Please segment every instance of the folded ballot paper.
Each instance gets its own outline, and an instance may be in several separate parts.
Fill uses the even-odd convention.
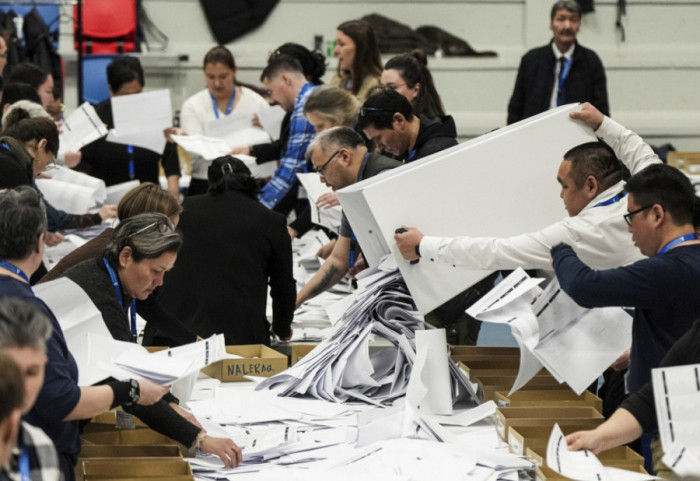
[[[414,265],[408,263],[398,252],[393,238],[396,229],[403,225],[416,227],[426,234],[441,236],[509,236],[538,230],[562,218],[565,213],[561,204],[555,201],[559,196],[559,186],[555,180],[556,172],[565,152],[576,145],[596,140],[593,131],[582,123],[569,118],[569,113],[580,108],[577,104],[557,108],[489,133],[435,154],[339,190],[337,194],[369,264],[374,266],[383,255],[394,253],[404,279],[421,313],[429,312],[491,273],[455,268],[451,265],[424,261]],[[518,202],[503,202],[502,196],[514,197]]]
[[[63,121],[60,132],[59,153],[64,153],[70,151],[76,152],[86,145],[108,134],[108,132],[104,124],[97,114],[92,105],[85,101]]]
[[[46,199],[55,207],[72,214],[84,214],[92,207],[104,203],[107,198],[107,189],[103,180],[73,170],[62,166],[59,166],[49,172],[50,179],[36,179],[37,186]]]
[[[555,277],[543,291],[539,286],[543,279],[532,279],[519,267],[476,303],[467,310],[468,314],[485,322],[504,323],[508,325],[520,347],[520,369],[511,393],[521,388],[544,367],[560,382],[566,382],[575,391],[580,394],[631,345],[632,318],[625,310],[615,307],[588,309],[577,305],[560,287]]]
[[[646,474],[610,467],[605,467],[601,462],[592,452],[587,450],[569,451],[565,436],[558,424],[554,424],[547,446],[547,467],[568,478],[579,481],[642,481],[660,479],[656,477]]]
[[[691,476],[700,477],[700,421],[697,414],[700,407],[700,364],[667,367],[652,369],[652,379],[659,432],[664,454],[663,461],[668,466],[679,476]]]
[[[333,402],[357,401],[377,405],[387,405],[406,395],[412,369],[416,362],[416,332],[431,328],[419,314],[392,259],[387,259],[389,268],[382,264],[364,271],[358,280],[358,289],[353,295],[354,301],[334,327],[330,335],[299,362],[287,370],[264,380],[258,385],[257,389],[271,389],[283,396],[306,395]],[[446,411],[455,399],[467,397],[476,398],[473,387],[455,365],[447,359],[447,351],[434,353],[435,362],[445,361],[449,373],[448,380],[435,374],[435,381],[439,378],[448,386],[447,401],[443,398],[439,401],[416,396],[424,405],[431,404],[438,411]],[[391,342],[391,346],[369,355],[369,337],[372,333]]]
[[[107,141],[115,143],[137,146],[161,154],[165,147],[166,141],[163,131],[172,125],[172,110],[169,89],[158,90],[130,95],[115,96],[111,98],[114,126],[108,133]]]
[[[321,182],[320,177],[317,173],[297,173],[297,177],[306,191],[308,196],[311,214],[311,221],[316,224],[323,226],[334,232],[339,232],[342,215],[342,210],[340,206],[335,206],[321,210],[317,205],[318,200],[321,195],[334,192],[330,187]]]

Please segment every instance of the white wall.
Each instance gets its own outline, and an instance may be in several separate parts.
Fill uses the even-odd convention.
[[[336,26],[343,21],[376,12],[412,26],[437,25],[466,40],[477,50],[496,50],[499,58],[430,59],[429,65],[447,109],[456,119],[460,136],[466,139],[505,124],[507,106],[521,55],[531,48],[549,41],[549,0],[422,0],[357,2],[349,0],[282,0],[263,26],[229,45],[236,56],[241,80],[256,82],[270,52],[288,40],[312,47],[314,35],[324,35],[324,41],[333,38]],[[615,28],[616,0],[596,0],[596,12],[584,17],[579,36],[580,43],[598,52],[606,68],[612,116],[653,143],[671,142],[680,150],[700,150],[700,96],[696,93],[700,80],[700,0],[627,0],[626,42],[621,42],[619,33]],[[153,20],[171,38],[166,54],[145,60],[148,88],[172,87],[175,109],[191,93],[203,87],[200,62],[204,53],[215,43],[197,0],[144,0],[144,5]],[[61,49],[68,61],[68,75],[75,76],[74,61],[71,63],[72,25],[62,25]],[[66,101],[71,108],[76,102],[74,82],[69,77]],[[189,54],[189,62],[178,63],[171,60],[177,54]],[[329,73],[336,64],[329,60]]]

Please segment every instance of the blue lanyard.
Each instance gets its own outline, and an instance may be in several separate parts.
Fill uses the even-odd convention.
[[[350,255],[349,260],[349,268],[350,268],[354,267],[355,261],[355,251],[353,245],[355,245],[357,241],[356,237],[353,230],[351,237]]]
[[[103,261],[106,267],[120,304],[123,306],[123,302],[122,291],[116,273],[108,261],[107,258],[103,258]],[[132,299],[130,308],[131,312],[131,332],[133,336],[136,336],[136,306],[135,299]]]
[[[31,481],[30,472],[29,457],[28,452],[26,448],[24,448],[20,457],[19,462],[19,469],[22,481]]]
[[[406,160],[406,162],[408,162],[412,161],[416,154],[417,150],[418,149],[413,149],[409,154]]]
[[[1,262],[0,260],[0,266],[18,275],[24,279],[27,283],[30,283],[29,277],[22,270],[16,266],[6,261],[2,260]]]
[[[134,153],[134,149],[132,145],[127,145],[127,151],[129,158],[129,178],[134,180],[135,174]]]
[[[624,189],[623,191],[619,193],[611,198],[605,201],[603,201],[595,205],[594,207],[598,207],[610,205],[614,204],[618,202],[627,195],[627,193]]]
[[[352,87],[352,79],[348,79],[346,82],[345,87],[346,90],[350,90]]]
[[[678,237],[674,239],[663,247],[656,255],[658,256],[662,255],[671,249],[680,244],[684,242],[697,239],[697,235],[694,233],[689,233],[691,234],[686,234]]]
[[[225,116],[227,116],[231,113],[236,96],[236,88],[234,84],[234,89],[225,112]],[[214,112],[217,120],[219,118],[219,113],[218,106],[216,100],[211,92],[210,96],[212,100]]]

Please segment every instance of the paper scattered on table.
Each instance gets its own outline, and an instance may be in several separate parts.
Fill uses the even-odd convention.
[[[86,145],[104,136],[108,133],[104,124],[90,103],[85,102],[64,119],[59,136],[59,155],[69,151],[77,152]]]

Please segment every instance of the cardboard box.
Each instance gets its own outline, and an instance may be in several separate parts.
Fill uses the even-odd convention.
[[[179,445],[177,442],[165,436],[150,429],[141,429],[137,430],[125,430],[108,432],[92,433],[83,434],[81,438],[85,444],[118,445]]]
[[[579,406],[577,407],[550,407],[546,408],[526,407],[515,407],[497,408],[496,413],[496,427],[499,437],[504,441],[508,442],[509,427],[526,426],[552,426],[555,422],[568,423],[577,422],[581,424],[587,424],[596,425],[602,423],[603,418],[602,414],[593,408],[586,406]]]
[[[451,355],[450,358],[455,362],[462,362],[471,369],[475,369],[479,368],[484,369],[496,369],[500,368],[515,369],[519,369],[520,361],[520,355],[502,355],[498,356],[490,355]]]
[[[484,394],[484,400],[494,400],[496,391],[510,391],[516,381],[516,376],[503,376],[485,377],[474,378],[470,375],[470,381],[478,383]],[[556,379],[551,376],[535,376],[522,388],[530,390],[553,390],[570,389],[559,383]]]
[[[148,479],[156,477],[166,477],[171,479],[177,476],[182,476],[182,479],[192,479],[192,471],[189,463],[181,459],[153,460],[140,460],[128,462],[118,461],[86,460],[82,462],[82,472],[84,481],[111,479],[136,478],[143,478]]]
[[[612,466],[616,467],[627,466],[644,466],[644,458],[629,447],[625,446],[618,446],[618,447],[607,450],[599,454],[598,459],[606,466]],[[542,466],[545,462],[547,446],[549,438],[538,438],[530,442],[530,446],[525,449],[525,456],[537,466]],[[582,429],[569,429],[566,433],[575,432]]]
[[[458,345],[450,347],[450,355],[494,356],[499,356],[503,355],[520,356],[519,347],[506,347],[484,346],[475,346]]]
[[[100,445],[96,444],[90,445],[82,445],[82,447],[79,458],[83,459],[94,458],[141,458],[146,457],[167,458],[182,458],[182,454],[178,446],[174,445]]]
[[[292,344],[291,349],[291,365],[293,366],[315,348],[319,344]]]
[[[226,347],[227,353],[238,355],[243,357],[243,359],[226,359],[210,365],[202,370],[205,374],[220,380],[228,382],[233,381],[247,381],[244,376],[249,375],[266,377],[270,377],[283,371],[288,368],[288,360],[287,356],[272,349],[264,345],[236,345]]]
[[[602,400],[598,397],[588,391],[584,391],[581,395],[577,395],[572,389],[563,389],[561,390],[540,391],[521,390],[516,392],[509,396],[507,391],[499,391],[495,393],[494,399],[499,407],[533,407],[556,406],[590,406],[602,412]]]
[[[535,471],[535,481],[571,481],[571,479],[563,476],[554,471],[549,468],[542,466],[538,466]],[[646,470],[642,466],[634,465],[628,466],[613,466],[621,469],[625,469],[637,473],[648,474]]]
[[[590,422],[582,423],[580,419],[574,419],[573,421],[555,420],[551,420],[547,425],[533,426],[509,426],[507,435],[509,450],[512,453],[523,456],[527,456],[527,452],[529,448],[535,449],[540,447],[542,442],[544,442],[545,448],[555,422],[558,423],[561,429],[564,434],[569,434],[578,431],[592,429],[606,420],[599,418],[596,425],[591,425]]]
[[[668,164],[677,168],[687,174],[694,175],[700,175],[700,152],[692,151],[670,151],[668,154]]]

